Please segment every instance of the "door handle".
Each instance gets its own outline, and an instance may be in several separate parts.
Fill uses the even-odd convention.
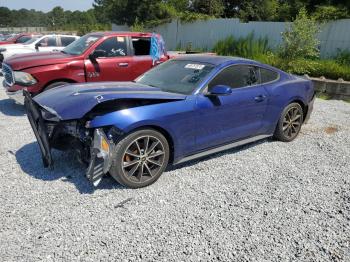
[[[264,95],[260,95],[258,96],[257,96],[253,99],[257,102],[261,102],[265,100],[266,96]]]
[[[129,63],[119,63],[118,66],[121,67],[128,67]]]

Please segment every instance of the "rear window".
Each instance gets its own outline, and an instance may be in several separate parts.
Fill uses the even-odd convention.
[[[141,38],[133,37],[132,39],[132,43],[134,51],[134,55],[137,56],[150,55],[151,42],[151,38]]]
[[[260,68],[261,84],[266,83],[274,81],[278,79],[279,78],[279,74],[278,73],[271,70],[266,69],[262,68]]]
[[[61,39],[61,46],[65,46],[63,47],[67,46],[76,40],[75,37],[60,37]]]
[[[40,46],[43,47],[53,47],[57,46],[56,37],[52,36],[48,37],[46,37],[39,41]]]

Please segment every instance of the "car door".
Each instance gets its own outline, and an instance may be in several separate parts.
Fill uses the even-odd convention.
[[[259,85],[260,81],[259,71],[256,67],[248,65],[233,65],[224,69],[215,76],[209,83],[206,91],[201,94],[197,95],[197,103],[196,126],[198,132],[196,140],[197,149],[203,149],[254,136],[260,134],[267,105],[268,94],[263,86]],[[233,93],[223,96],[209,96],[205,94],[215,85],[223,85],[231,87]]]
[[[151,44],[151,37],[131,37],[131,44],[133,56],[132,59],[133,60],[131,73],[133,78],[135,79],[136,78],[147,71],[153,67],[153,62],[152,58],[150,54]]]
[[[129,50],[128,45],[128,38],[123,36],[114,36],[106,39],[99,45],[94,49],[105,53],[105,57],[99,57],[96,59],[91,59],[91,57],[86,57],[85,62],[86,77],[88,82],[107,81],[130,81],[134,79],[131,70],[132,57]]]

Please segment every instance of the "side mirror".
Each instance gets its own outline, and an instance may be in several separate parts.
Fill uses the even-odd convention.
[[[94,52],[89,55],[89,59],[93,61],[96,61],[97,58],[102,57],[106,57],[107,55],[106,51],[102,50],[95,50]]]
[[[216,85],[211,88],[207,94],[207,95],[212,96],[221,96],[228,95],[232,94],[232,91],[231,87],[224,85]]]
[[[35,44],[35,48],[38,52],[40,45],[41,47],[41,43],[37,43]]]

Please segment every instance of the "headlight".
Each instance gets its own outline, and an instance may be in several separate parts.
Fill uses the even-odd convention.
[[[0,52],[4,52],[8,49],[5,48],[0,48]]]
[[[22,85],[29,86],[33,85],[37,83],[36,79],[31,75],[27,73],[19,71],[14,71],[14,76],[15,82]]]

